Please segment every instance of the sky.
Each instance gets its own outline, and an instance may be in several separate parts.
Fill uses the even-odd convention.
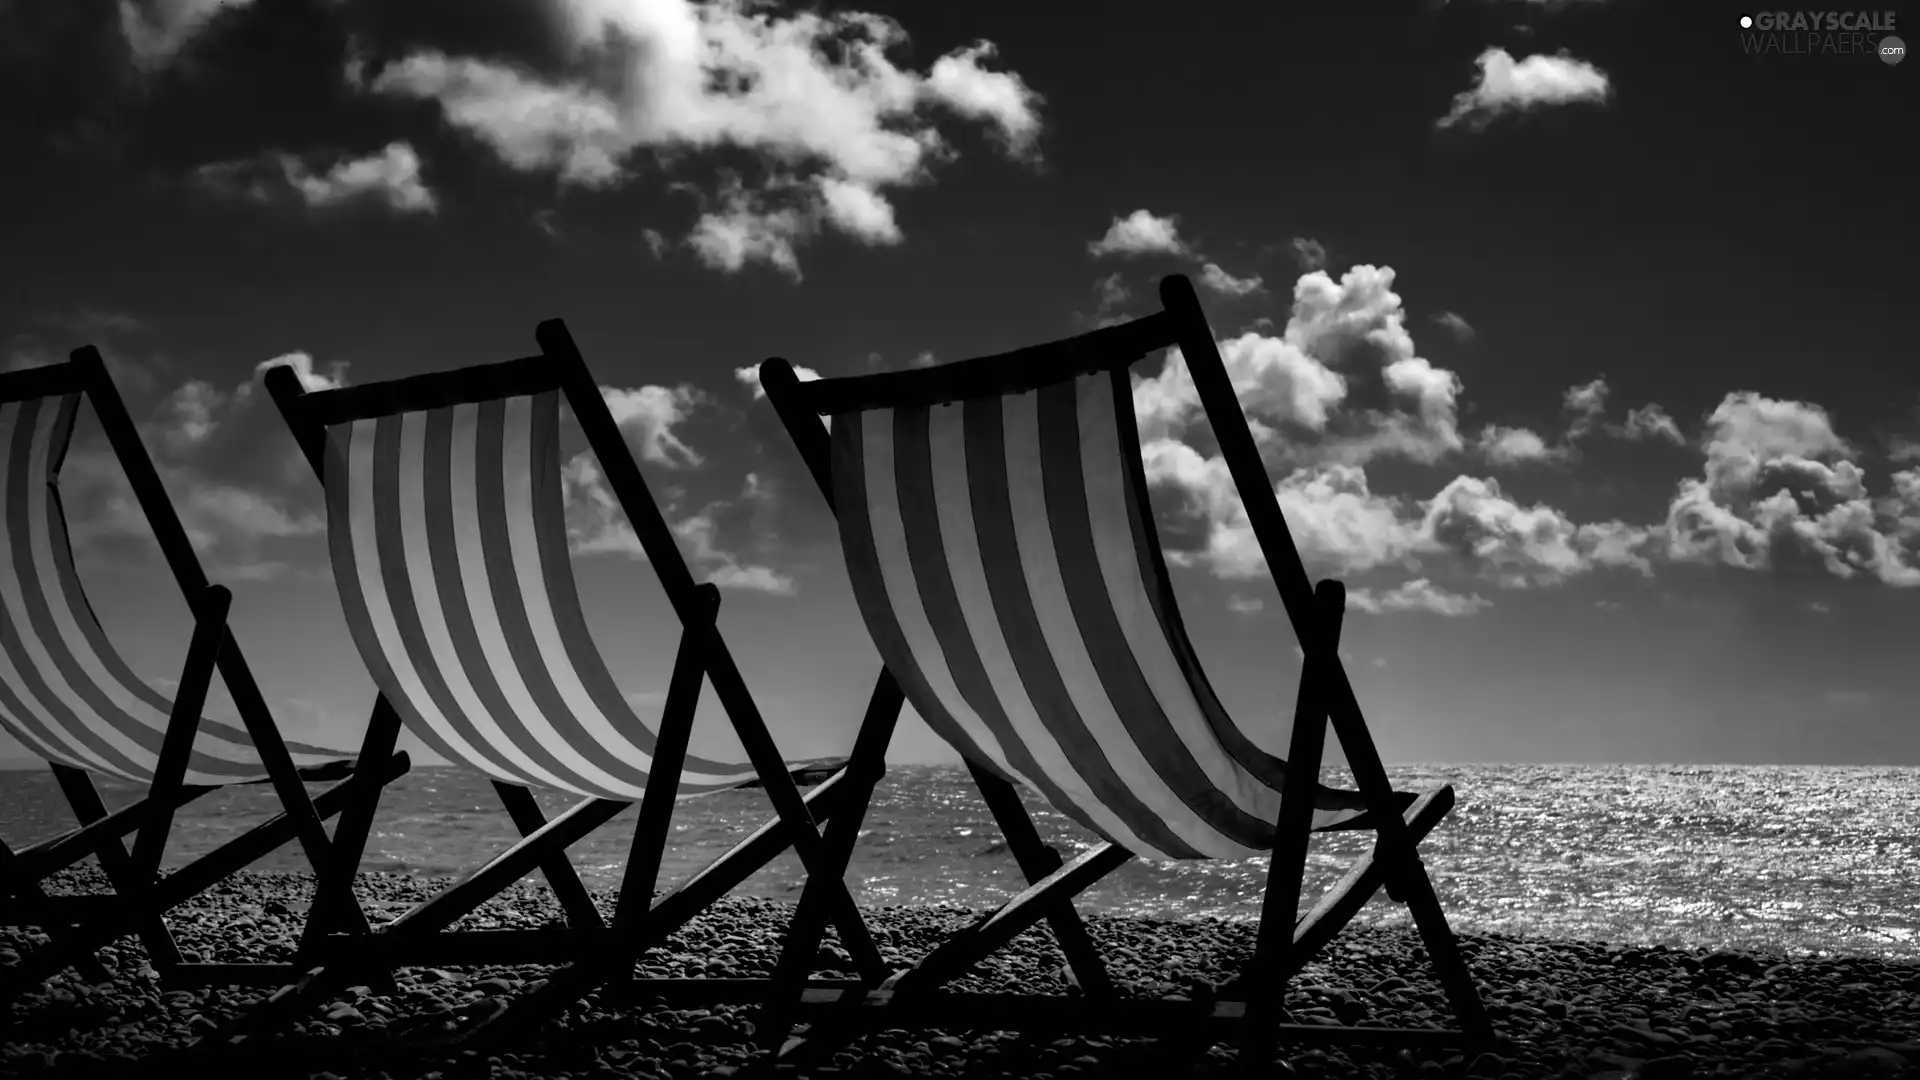
[[[1742,32],[1739,5],[1618,0],[1456,0],[1400,6],[1215,2],[1099,5],[1097,18],[1033,3],[785,5],[728,0],[261,0],[0,0],[0,89],[17,107],[0,119],[0,366],[32,367],[86,343],[101,348],[211,577],[234,588],[234,627],[284,730],[304,740],[355,747],[374,693],[349,639],[328,568],[321,492],[257,382],[263,366],[294,363],[310,387],[357,384],[530,354],[540,319],[566,319],[695,575],[723,588],[722,629],[785,754],[794,759],[845,753],[879,666],[850,594],[831,518],[756,383],[755,365],[774,354],[825,377],[947,362],[1053,339],[1154,310],[1162,275],[1194,278],[1309,572],[1348,584],[1344,660],[1388,761],[1920,763],[1920,369],[1916,369],[1912,104],[1920,67],[1879,59],[1878,33]],[[1297,647],[1178,355],[1136,366],[1135,404],[1158,523],[1191,637],[1222,699],[1284,749],[1299,666]],[[101,619],[137,671],[167,687],[185,651],[187,612],[89,415],[61,476],[82,573]],[[569,429],[565,472],[575,569],[602,652],[643,715],[657,716],[678,630],[582,439]],[[913,718],[890,751],[900,763],[959,760]],[[693,749],[716,756],[738,747],[708,691]],[[1920,37],[1920,10],[1876,0],[1908,37]]]

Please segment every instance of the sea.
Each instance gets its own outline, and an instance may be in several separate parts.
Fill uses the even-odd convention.
[[[1640,944],[1761,950],[1792,955],[1853,955],[1920,960],[1920,768],[1870,767],[1481,764],[1389,767],[1396,786],[1406,791],[1450,781],[1458,794],[1457,808],[1423,844],[1424,859],[1452,924],[1460,930]],[[896,766],[877,792],[847,878],[858,900],[869,905],[951,904],[978,909],[994,907],[1025,884],[988,813],[961,767]],[[461,769],[418,767],[385,790],[363,867],[436,879],[460,875],[510,845],[518,836],[487,780]],[[1267,865],[1264,857],[1231,861],[1131,862],[1079,898],[1084,912],[1257,920]],[[748,789],[681,801],[660,884],[684,879],[771,815],[765,792]],[[175,867],[242,832],[275,809],[271,791],[257,785],[213,792],[179,813],[165,863]],[[0,837],[16,848],[71,825],[73,819],[49,774],[38,770],[0,772]],[[630,811],[570,850],[589,886],[618,887],[636,814]],[[1307,875],[1311,897],[1330,887],[1371,841],[1366,833],[1316,836]],[[790,852],[743,884],[740,894],[796,899],[804,873]],[[1098,840],[1031,796],[1027,803],[1045,837],[1069,857]],[[1356,921],[1389,926],[1407,924],[1406,910],[1379,895]],[[262,870],[306,870],[297,844],[257,865]],[[101,784],[110,807],[136,799],[136,790]],[[566,806],[566,796],[544,792],[539,799],[550,814]]]

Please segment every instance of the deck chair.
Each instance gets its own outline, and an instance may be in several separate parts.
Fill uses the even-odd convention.
[[[209,583],[97,350],[78,349],[66,363],[0,374],[0,475],[5,485],[0,517],[0,728],[47,762],[79,825],[16,851],[0,841],[0,896],[12,924],[41,926],[51,942],[0,974],[0,1004],[70,966],[94,980],[107,974],[95,954],[102,945],[137,933],[154,968],[170,982],[194,982],[163,914],[295,838],[315,866],[324,865],[331,848],[322,820],[340,811],[355,788],[351,755],[282,739],[227,622],[230,593]],[[81,399],[89,399],[195,620],[175,698],[170,699],[135,674],[102,630],[76,572],[57,482]],[[176,810],[225,785],[271,783],[282,805],[279,815],[163,877],[158,873]],[[92,855],[97,858],[114,892],[81,897],[49,897],[42,886],[48,877]],[[205,699],[216,671],[225,680],[241,718],[241,727],[202,715]],[[95,775],[144,786],[144,797],[110,814],[94,782]],[[406,770],[405,757],[391,757],[362,771],[390,777]],[[357,910],[343,913],[349,932],[369,928]],[[310,800],[305,781],[341,781]],[[122,840],[135,833],[131,852]]]
[[[845,768],[802,798],[716,626],[719,592],[694,579],[566,327],[556,319],[536,329],[541,353],[526,359],[307,394],[289,368],[270,369],[264,381],[325,488],[334,576],[355,644],[380,692],[378,713],[394,718],[442,758],[488,776],[524,839],[365,938],[329,934],[318,948],[327,962],[293,975],[245,1024],[217,1034],[220,1046],[245,1045],[345,980],[398,966],[525,963],[562,965],[543,989],[509,1009],[519,1022],[550,1015],[605,982],[630,983],[639,957],[791,846],[809,868],[817,864],[818,829],[846,784]],[[587,630],[569,558],[561,483],[559,427],[562,400],[570,405],[683,628],[657,733],[633,713]],[[653,896],[676,800],[733,788],[758,778],[777,817],[662,898]],[[611,925],[606,923],[566,857],[565,849],[637,801],[640,810]],[[458,919],[538,868],[566,914],[567,926],[540,930],[453,931]],[[708,760],[686,752],[703,681],[710,681],[750,759],[744,765]],[[885,967],[843,883],[825,901],[852,956],[877,982]],[[581,801],[549,822],[538,809],[530,788],[570,793]],[[682,996],[699,991],[698,979],[664,987],[652,980],[632,989]],[[353,866],[335,865],[324,888],[350,895]]]
[[[762,384],[835,512],[857,605],[885,665],[881,683],[899,688],[930,727],[961,753],[1030,887],[877,988],[808,988],[785,1018],[810,1020],[814,1042],[861,1027],[1214,1034],[1256,1049],[1279,1038],[1473,1046],[1490,1035],[1477,990],[1415,848],[1454,803],[1451,787],[1406,794],[1392,790],[1337,653],[1345,591],[1336,581],[1311,587],[1201,308],[1186,278],[1165,279],[1160,313],[1063,341],[934,368],[801,383],[783,359],[762,365]],[[1150,512],[1128,370],[1137,360],[1174,344],[1181,348],[1305,656],[1288,760],[1265,753],[1221,706],[1184,631]],[[1272,850],[1256,948],[1239,980],[1210,1002],[1143,1001],[1119,996],[1070,899],[1130,859],[1240,858]],[[1382,886],[1408,905],[1459,1023],[1458,1029],[1400,1030],[1284,1024],[1285,985]],[[953,994],[940,987],[1045,918],[1084,994],[1080,999]],[[1303,920],[1297,914],[1310,832],[1372,829],[1376,845]],[[1012,785],[1023,784],[1105,841],[1068,862],[1042,843]],[[810,876],[787,952],[802,967],[824,912],[815,897],[846,864]],[[1357,780],[1358,792],[1322,787],[1318,777],[1329,719]]]

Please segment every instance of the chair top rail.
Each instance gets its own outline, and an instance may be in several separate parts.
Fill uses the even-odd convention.
[[[1176,344],[1177,326],[1171,314],[1161,311],[1138,319],[1067,338],[994,355],[950,363],[931,368],[817,380],[792,386],[787,392],[800,408],[821,415],[834,415],[875,409],[931,406],[969,399],[1022,393],[1083,375],[1130,366],[1154,351]]]
[[[291,399],[303,423],[322,428],[348,422],[552,391],[562,387],[563,371],[545,354],[439,372],[431,372],[379,383],[308,392]],[[291,372],[284,376],[269,371],[268,378],[294,378]]]
[[[0,404],[4,404],[84,391],[93,387],[93,372],[85,364],[69,361],[59,363],[0,373]]]

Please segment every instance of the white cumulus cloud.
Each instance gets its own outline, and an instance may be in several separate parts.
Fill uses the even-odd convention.
[[[1920,470],[1895,470],[1885,493],[1876,499],[1869,493],[1867,470],[1857,463],[1858,450],[1836,432],[1827,411],[1814,403],[1769,398],[1749,390],[1727,394],[1709,418],[1702,475],[1681,481],[1669,506],[1665,530],[1668,556],[1675,560],[1720,563],[1745,569],[1822,573],[1845,579],[1866,577],[1897,587],[1920,585]]]
[[[1436,123],[1442,129],[1460,125],[1477,131],[1499,118],[1539,108],[1577,103],[1604,103],[1613,92],[1608,75],[1590,63],[1575,58],[1564,51],[1554,55],[1536,54],[1517,61],[1505,50],[1497,47],[1485,50],[1476,60],[1479,71],[1474,85],[1454,98],[1450,112]]]
[[[269,154],[255,158],[206,164],[195,169],[191,178],[202,188],[217,195],[264,204],[295,199],[314,209],[327,209],[363,202],[379,203],[396,214],[432,214],[438,210],[438,200],[424,180],[420,158],[409,144],[396,141],[367,156],[340,160],[318,171],[291,154]]]
[[[692,386],[668,387],[649,385],[630,389],[601,386],[601,393],[612,416],[642,460],[668,467],[698,466],[704,458],[674,434],[673,428],[688,418],[693,408],[704,399]]]
[[[1508,466],[1557,460],[1565,455],[1564,449],[1549,445],[1542,436],[1528,428],[1487,425],[1478,436],[1478,447],[1487,460],[1495,465]]]
[[[1139,209],[1124,217],[1115,217],[1104,236],[1088,244],[1088,253],[1096,257],[1111,256],[1132,256],[1153,254],[1182,255],[1188,252],[1188,244],[1180,237],[1177,219],[1173,216],[1159,217],[1144,209]]]
[[[1200,281],[1203,287],[1218,295],[1228,297],[1245,297],[1261,291],[1263,287],[1263,279],[1257,275],[1242,278],[1236,277],[1215,263],[1209,261],[1203,267]]]
[[[907,44],[907,33],[889,18],[855,11],[782,13],[752,0],[545,0],[558,17],[572,63],[568,75],[548,77],[502,61],[420,50],[384,67],[364,83],[374,93],[433,101],[447,124],[471,134],[512,168],[553,173],[566,183],[599,188],[626,182],[652,155],[745,151],[766,166],[766,177],[749,183],[735,176],[685,240],[706,265],[729,272],[762,262],[797,277],[797,248],[828,227],[869,243],[898,243],[901,233],[888,192],[928,181],[937,166],[958,154],[937,123],[942,114],[985,128],[1005,153],[1030,161],[1041,129],[1040,98],[1017,73],[988,68],[996,53],[991,43],[975,42],[937,58],[925,73],[900,65],[895,59]]]

